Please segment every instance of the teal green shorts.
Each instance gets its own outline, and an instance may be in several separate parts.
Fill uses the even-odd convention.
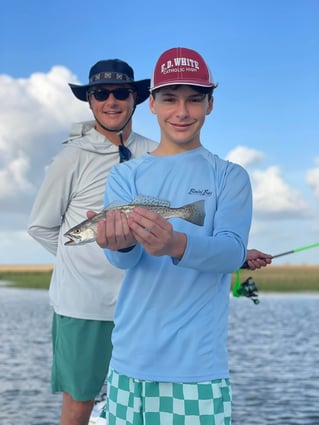
[[[173,383],[142,381],[121,375],[110,368],[108,379],[108,390],[105,408],[100,417],[105,417],[107,425],[216,425],[231,425],[231,387],[228,379],[220,379],[206,382],[194,383]]]
[[[98,394],[106,378],[112,351],[111,335],[114,325],[112,321],[101,321],[77,319],[59,315],[54,312],[52,327],[53,357],[51,380],[51,388],[53,393],[60,392],[65,392],[71,395],[74,400],[81,401],[93,400]]]

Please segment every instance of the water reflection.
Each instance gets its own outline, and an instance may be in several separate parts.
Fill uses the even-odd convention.
[[[51,345],[50,340],[51,312],[48,306],[48,296],[46,291],[0,288],[0,363],[1,367],[0,390],[0,423],[4,425],[49,425],[58,424],[60,397],[50,394]]]
[[[261,304],[255,305],[247,298],[231,298],[229,330],[229,344],[231,377],[233,389],[233,425],[319,425],[319,374],[317,365],[319,357],[319,295],[266,295],[260,294]],[[61,397],[50,393],[51,345],[50,341],[51,311],[48,305],[48,291],[12,289],[0,287],[0,425],[58,425]]]
[[[319,316],[319,295],[291,294],[289,295],[273,295],[261,296],[261,303],[257,307],[247,299],[233,299],[231,305],[229,343],[231,373],[234,397],[233,410],[233,421],[234,425],[250,424],[261,425],[265,424],[288,425],[319,425],[319,387],[317,362],[319,358],[319,334],[318,330]]]

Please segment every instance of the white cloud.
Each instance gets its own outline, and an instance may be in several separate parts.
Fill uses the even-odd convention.
[[[6,75],[0,75],[0,199],[6,199],[5,209],[9,210],[17,205],[22,196],[25,202],[21,206],[21,213],[24,207],[27,214],[31,198],[42,179],[45,166],[60,149],[61,143],[66,136],[72,122],[90,118],[91,114],[87,102],[82,102],[75,98],[68,86],[68,82],[77,82],[76,76],[63,66],[55,66],[47,73],[35,73],[25,79],[16,79]]]
[[[0,264],[51,264],[55,261],[55,257],[49,253],[39,244],[30,237],[25,230],[0,230]]]
[[[254,197],[254,208],[256,213],[260,215],[285,219],[292,218],[305,217],[308,212],[308,206],[299,193],[285,182],[278,166],[272,166],[263,171],[255,170],[251,173]]]
[[[307,172],[306,179],[307,183],[313,188],[316,198],[319,198],[319,157],[318,157],[314,159],[317,165],[318,163],[318,166],[315,168],[311,169]]]
[[[230,151],[229,153],[226,157],[226,159],[232,162],[237,163],[243,166],[243,167],[247,167],[259,163],[265,158],[265,154],[262,152],[243,146],[237,146],[237,147]]]
[[[288,218],[304,218],[308,212],[308,207],[302,196],[285,181],[278,166],[272,166],[264,170],[258,170],[254,168],[266,158],[265,153],[260,151],[243,146],[238,146],[227,154],[226,159],[239,164],[246,168],[251,168],[250,175],[253,189],[254,207],[254,212],[256,217],[285,219]]]
[[[21,152],[19,152],[16,158],[14,158],[9,161],[4,169],[0,169],[0,199],[13,197],[16,191],[28,191],[34,187],[28,180],[26,176],[29,169],[29,159]]]

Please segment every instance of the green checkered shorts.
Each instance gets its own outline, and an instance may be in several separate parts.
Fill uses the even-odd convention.
[[[174,383],[143,381],[120,375],[111,369],[108,376],[108,393],[105,408],[100,417],[105,417],[108,425],[231,425],[231,387],[228,379],[220,379],[207,382],[193,383]]]

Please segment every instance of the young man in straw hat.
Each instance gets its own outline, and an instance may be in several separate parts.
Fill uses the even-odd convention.
[[[106,421],[109,425],[178,425],[222,425],[231,423],[231,395],[226,344],[228,310],[231,274],[243,264],[246,258],[246,248],[251,221],[252,203],[251,186],[247,172],[240,166],[221,159],[202,146],[200,135],[205,119],[213,111],[213,92],[216,87],[206,62],[196,51],[185,48],[173,48],[163,53],[156,64],[151,84],[150,109],[157,117],[161,132],[160,144],[152,153],[113,168],[109,176],[105,197],[105,205],[117,199],[128,204],[138,193],[169,201],[174,208],[200,200],[205,202],[205,224],[200,227],[178,218],[169,221],[146,209],[138,207],[127,217],[119,211],[108,212],[105,220],[99,223],[97,240],[111,263],[126,270],[115,313],[115,327],[113,333],[113,351],[108,378],[108,391],[105,409]]]
[[[57,257],[50,286],[50,300],[54,310],[53,325],[53,347],[52,392],[63,392],[63,402],[60,425],[87,425],[94,401],[102,386],[106,375],[112,347],[111,342],[111,333],[113,326],[113,312],[123,273],[106,261],[103,252],[96,243],[73,247],[65,244],[66,240],[63,236],[66,231],[86,218],[86,211],[93,209],[99,212],[103,207],[104,188],[109,171],[116,164],[154,150],[156,143],[132,131],[132,116],[137,105],[145,101],[149,96],[150,79],[135,81],[133,70],[127,63],[117,59],[98,61],[90,70],[88,84],[82,85],[70,84],[71,90],[79,100],[87,102],[94,116],[93,121],[74,124],[69,137],[64,144],[63,150],[56,157],[47,172],[32,209],[28,230],[31,236]]]

